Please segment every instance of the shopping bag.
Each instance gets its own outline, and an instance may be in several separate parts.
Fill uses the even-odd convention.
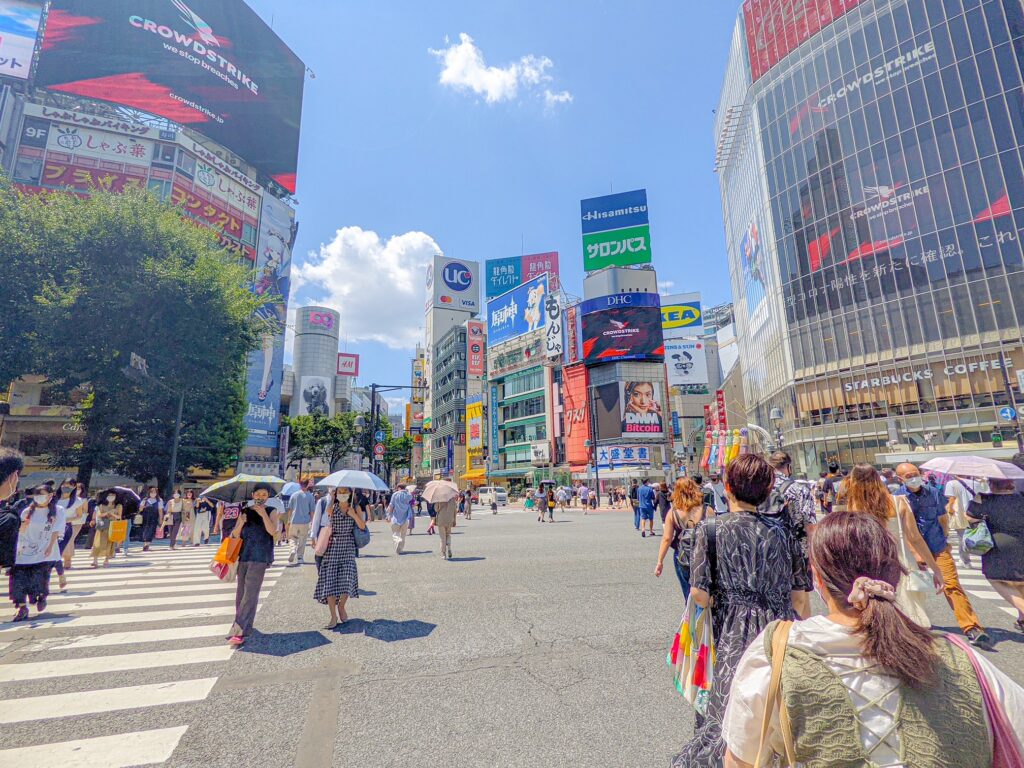
[[[110,542],[115,544],[124,542],[127,536],[128,526],[128,521],[122,521],[118,520],[111,523],[108,538]]]
[[[321,556],[325,555],[329,547],[333,531],[332,527],[329,524],[321,528],[318,534],[314,548],[314,554],[317,556]]]
[[[180,529],[178,539],[180,541],[185,542],[190,540],[192,536],[192,528],[191,524],[186,524]]]
[[[979,522],[967,528],[963,533],[964,539],[964,547],[967,552],[980,556],[985,554],[992,550],[995,545],[990,531],[985,521],[979,521]]]
[[[227,565],[237,562],[240,555],[242,543],[241,539],[228,537],[222,541],[220,546],[213,559],[213,563],[219,563]]]
[[[227,564],[214,561],[209,566],[212,573],[222,581],[231,582],[235,581],[237,573],[237,562]]]
[[[156,539],[163,539],[165,534],[164,533],[164,528],[162,525],[157,527],[155,535]]]
[[[691,595],[681,621],[680,628],[673,640],[667,659],[668,666],[673,669],[673,680],[677,690],[699,715],[706,714],[714,679],[715,650],[711,609],[698,607]]]

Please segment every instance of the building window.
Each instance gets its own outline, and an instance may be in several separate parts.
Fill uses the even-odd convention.
[[[35,158],[18,157],[16,161],[13,175],[15,181],[32,184],[38,184],[41,178],[42,166],[42,160]]]
[[[170,199],[172,188],[172,182],[168,180],[150,179],[147,184],[147,189],[152,192],[162,201],[166,201]]]

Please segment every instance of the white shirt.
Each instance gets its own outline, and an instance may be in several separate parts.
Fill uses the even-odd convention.
[[[59,539],[63,534],[66,525],[65,510],[59,505],[53,518],[49,519],[47,508],[35,508],[31,505],[21,513],[22,522],[29,518],[29,510],[33,510],[28,527],[19,533],[16,560],[16,565],[26,565],[57,561],[61,558]],[[58,541],[54,543],[49,553],[46,552],[54,533],[58,534]]]
[[[83,523],[88,511],[88,497],[77,498],[73,506],[69,505],[69,499],[62,499],[57,502],[58,508],[64,509],[66,524],[77,525]]]
[[[967,526],[966,512],[970,503],[974,499],[974,494],[966,486],[965,481],[958,479],[953,479],[946,483],[944,493],[947,498],[956,498],[956,514],[950,520],[952,527],[956,530],[961,530]]]
[[[851,699],[858,708],[878,697],[882,697],[880,705],[861,712],[861,743],[867,751],[879,742],[878,734],[886,734],[897,717],[900,700],[897,679],[869,669],[874,663],[861,654],[860,641],[851,629],[832,622],[826,616],[815,616],[805,621],[794,623],[788,645],[810,651],[821,657],[834,673],[854,672],[840,677],[851,694]],[[736,671],[722,728],[723,739],[734,754],[745,762],[753,763],[757,756],[762,718],[771,675],[771,666],[764,649],[763,632],[746,650]],[[1024,689],[989,663],[983,655],[977,654],[980,666],[996,697],[1001,701],[1010,724],[1020,739],[1024,739]],[[899,759],[899,738],[894,730],[871,756],[874,763],[887,768],[895,768],[905,766]],[[768,739],[778,753],[785,754],[777,709],[772,718]]]

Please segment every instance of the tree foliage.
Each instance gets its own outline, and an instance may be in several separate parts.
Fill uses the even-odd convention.
[[[244,376],[247,354],[258,345],[258,325],[252,314],[262,301],[250,292],[251,272],[218,245],[215,234],[186,221],[179,211],[139,189],[119,194],[98,191],[84,199],[67,193],[27,197],[0,183],[0,256],[5,262],[5,279],[0,282],[0,305],[14,309],[0,314],[0,381],[7,382],[23,374],[42,374],[64,395],[78,388],[90,392],[77,418],[84,428],[82,442],[53,457],[54,464],[78,467],[87,478],[94,468],[112,470],[138,478],[163,477],[168,468],[178,397],[183,388],[186,394],[178,467],[199,466],[218,472],[234,461],[244,441]],[[151,381],[133,382],[121,373],[133,352],[147,360]]]
[[[333,417],[327,418],[320,414],[304,415],[285,419],[285,424],[289,426],[290,461],[294,462],[303,459],[322,459],[332,473],[346,456],[357,451],[360,446],[359,434],[356,427],[357,414],[352,412],[337,413]]]

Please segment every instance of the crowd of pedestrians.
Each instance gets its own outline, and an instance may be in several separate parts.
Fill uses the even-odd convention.
[[[901,464],[889,475],[863,463],[844,476],[834,463],[814,485],[794,480],[790,456],[780,451],[765,458],[743,455],[729,464],[721,489],[714,475],[705,487],[687,477],[676,482],[655,568],[658,577],[671,554],[684,598],[711,612],[714,640],[713,683],[706,706],[699,709],[693,736],[671,763],[674,767],[771,765],[774,754],[790,765],[985,765],[994,748],[992,718],[1001,718],[1011,745],[1024,738],[1024,691],[974,650],[990,650],[992,643],[960,581],[949,532],[957,533],[960,564],[967,565],[971,546],[963,544],[965,533],[984,520],[995,544],[981,556],[984,576],[1016,612],[1016,628],[1024,631],[1024,498],[1011,481],[994,479],[982,484],[960,477],[942,487],[913,464]],[[928,594],[944,594],[964,638],[934,632],[925,605]],[[826,614],[812,617],[811,593],[817,590]],[[644,520],[638,487],[636,524]]]

